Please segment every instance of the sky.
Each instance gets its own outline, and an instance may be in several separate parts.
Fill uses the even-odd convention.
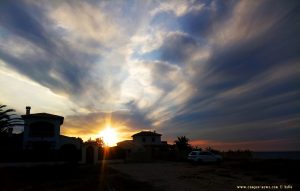
[[[207,0],[175,1],[126,0],[122,1],[72,0],[68,1],[2,0],[0,6],[0,102],[14,108],[20,114],[25,114],[25,106],[30,105],[32,113],[45,112],[64,116],[64,123],[61,130],[62,134],[88,139],[97,137],[108,121],[117,131],[119,140],[131,139],[131,135],[142,130],[153,130],[162,134],[162,138],[172,144],[178,136],[187,136],[193,145],[208,146],[221,150],[232,149],[270,150],[300,150],[300,2],[296,0],[224,1]]]

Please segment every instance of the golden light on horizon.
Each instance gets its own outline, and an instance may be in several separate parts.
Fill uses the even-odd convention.
[[[116,129],[112,127],[109,125],[107,125],[106,128],[99,133],[100,137],[102,138],[105,145],[108,146],[115,146],[118,141],[117,133]]]

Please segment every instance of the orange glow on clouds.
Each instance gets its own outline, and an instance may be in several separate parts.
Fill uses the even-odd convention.
[[[264,140],[250,141],[230,142],[225,142],[209,140],[195,140],[190,142],[191,145],[200,147],[200,148],[204,149],[208,147],[210,147],[214,149],[226,151],[227,150],[242,150],[263,151],[280,151],[285,150],[286,147],[289,146],[289,140],[281,139],[276,139],[274,140]],[[276,149],[273,148],[275,147]]]
[[[67,117],[61,129],[61,134],[73,137],[79,137],[86,141],[90,139],[95,140],[96,138],[100,138],[104,139],[104,143],[108,146],[115,146],[117,142],[125,140],[132,139],[130,136],[137,132],[128,127],[125,122],[114,119],[113,120],[110,113],[106,113],[105,116],[101,115],[94,117],[88,117],[90,116],[84,117],[72,116]]]

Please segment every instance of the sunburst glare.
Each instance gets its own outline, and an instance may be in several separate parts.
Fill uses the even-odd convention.
[[[107,125],[105,129],[100,132],[100,136],[103,140],[104,144],[107,146],[115,146],[118,140],[117,139],[117,134],[116,129],[112,127],[109,125]]]

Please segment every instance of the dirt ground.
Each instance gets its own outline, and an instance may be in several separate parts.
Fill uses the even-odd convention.
[[[211,190],[255,190],[281,190],[298,190],[299,188],[296,178],[299,171],[299,167],[298,162],[282,161],[258,161],[254,162],[225,162],[221,165],[213,164],[209,164],[195,165],[184,162],[179,163],[175,162],[147,163],[132,163],[110,164],[110,167],[139,181],[146,181],[158,189],[166,191],[188,191]],[[240,189],[236,186],[257,186],[249,188],[245,189]],[[270,186],[271,189],[265,189],[268,187],[260,187],[262,186]]]
[[[196,165],[185,162],[164,162],[142,163],[125,163],[122,161],[106,161],[98,165],[87,165],[67,164],[23,166],[7,167],[0,167],[0,191],[174,191],[237,190],[254,190],[273,191],[277,190],[292,191],[299,190],[299,180],[300,165],[299,161],[285,160],[262,160],[260,161],[237,161],[225,162],[219,165],[215,164],[208,164]],[[268,189],[252,188],[238,189],[237,186],[278,186],[278,189]],[[286,189],[279,189],[281,185]]]
[[[137,181],[114,170],[106,167],[106,165],[70,165],[65,164],[61,165],[27,165],[23,166],[19,165],[15,167],[0,167],[0,191],[128,191],[157,191],[153,186],[146,182]]]

